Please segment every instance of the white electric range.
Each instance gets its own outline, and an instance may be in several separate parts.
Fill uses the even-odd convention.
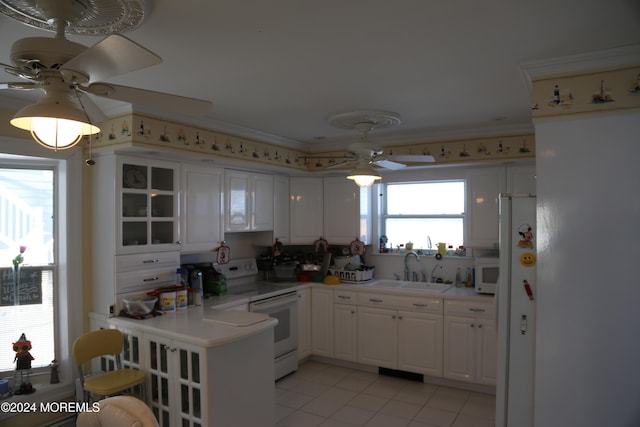
[[[255,259],[232,260],[225,264],[214,265],[215,269],[226,276],[227,294],[247,297],[249,301],[249,312],[264,313],[279,320],[274,330],[275,362],[275,376],[276,380],[296,370],[298,365],[297,358],[297,329],[298,325],[297,312],[297,303],[298,299],[295,282],[279,283],[265,283],[259,279],[259,273]]]

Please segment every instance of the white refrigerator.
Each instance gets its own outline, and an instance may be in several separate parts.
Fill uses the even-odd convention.
[[[496,397],[496,427],[533,427],[536,303],[536,196],[500,194],[500,272],[499,283],[496,294],[498,347],[498,371]]]

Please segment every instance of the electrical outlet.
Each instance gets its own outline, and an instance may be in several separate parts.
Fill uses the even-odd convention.
[[[113,317],[115,314],[115,306],[113,305],[109,305],[108,308],[108,313],[109,317]]]

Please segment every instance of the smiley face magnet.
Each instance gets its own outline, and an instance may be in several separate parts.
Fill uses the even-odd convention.
[[[534,253],[526,252],[520,255],[520,263],[522,266],[529,267],[534,266],[536,262],[536,256]]]

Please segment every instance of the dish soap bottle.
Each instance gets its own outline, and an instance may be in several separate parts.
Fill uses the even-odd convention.
[[[470,267],[468,268],[467,268],[466,287],[470,288],[473,284],[473,280],[472,271]]]
[[[455,286],[457,287],[461,287],[463,283],[461,267],[457,267],[456,271],[455,282]]]

